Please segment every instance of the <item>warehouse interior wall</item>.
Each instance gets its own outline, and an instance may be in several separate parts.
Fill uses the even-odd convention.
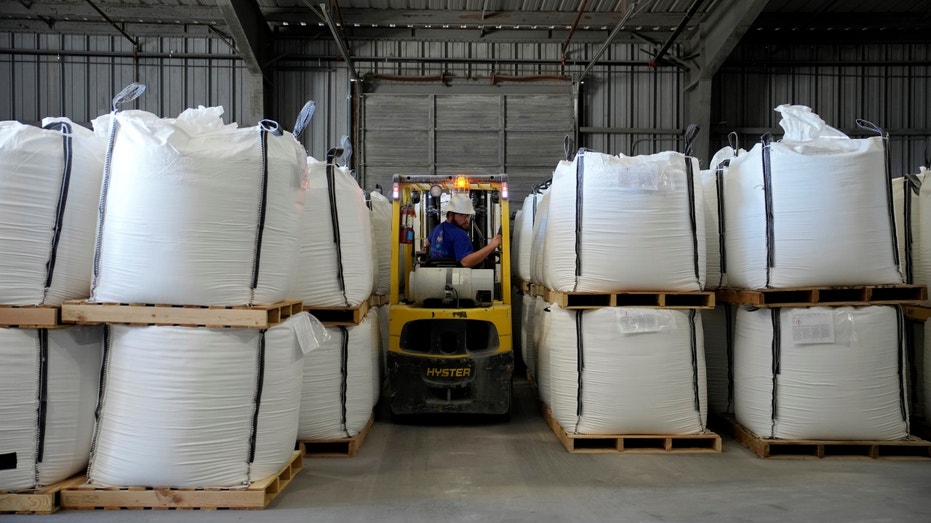
[[[869,134],[855,125],[858,118],[872,122],[890,133],[891,175],[915,172],[931,157],[931,49],[921,43],[772,45],[754,42],[738,45],[714,78],[711,129],[702,129],[712,142],[708,154],[695,153],[706,169],[709,155],[727,143],[728,133],[737,132],[741,145],[750,146],[765,132],[781,135],[774,107],[782,103],[808,105],[829,124],[855,137]],[[138,52],[123,37],[112,35],[73,35],[0,32],[0,76],[9,80],[0,83],[0,119],[37,124],[46,116],[66,116],[83,126],[109,111],[113,95],[133,80],[147,85],[147,93],[130,106],[170,118],[196,105],[224,106],[224,120],[248,127],[253,90],[248,69],[227,41],[211,34],[143,38]],[[467,92],[470,84],[483,93],[526,85],[564,84],[581,70],[595,54],[597,43],[580,42],[570,47],[563,58],[560,43],[399,41],[395,40],[357,40],[353,52],[358,81],[354,81],[329,40],[276,40],[275,57],[263,82],[270,102],[267,116],[289,130],[306,100],[317,101],[317,112],[301,139],[311,156],[321,158],[344,137],[358,138],[358,101],[365,87],[391,77],[395,85],[421,86],[432,81],[441,90]],[[575,146],[613,154],[637,155],[684,148],[683,133],[690,122],[684,118],[684,90],[688,88],[685,71],[676,65],[648,66],[645,45],[625,41],[611,45],[577,89]]]

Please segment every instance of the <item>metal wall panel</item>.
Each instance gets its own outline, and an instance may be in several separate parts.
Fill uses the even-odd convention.
[[[869,132],[856,126],[858,118],[874,123],[890,133],[889,146],[892,176],[914,173],[931,161],[931,52],[927,45],[901,43],[880,45],[783,45],[778,46],[746,45],[738,47],[715,79],[712,120],[719,123],[713,131],[712,143],[723,146],[728,132],[738,132],[743,147],[750,147],[759,140],[762,133],[770,132],[779,138],[783,132],[778,124],[779,114],[773,109],[781,104],[809,105],[827,124],[855,137],[870,136]]]

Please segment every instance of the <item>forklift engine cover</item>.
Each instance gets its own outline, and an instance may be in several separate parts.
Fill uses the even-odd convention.
[[[494,269],[477,269],[446,267],[417,267],[410,275],[410,294],[413,301],[427,306],[452,308],[482,306],[487,306],[491,304],[494,298]]]

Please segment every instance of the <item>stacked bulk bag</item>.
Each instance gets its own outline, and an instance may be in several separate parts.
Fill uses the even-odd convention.
[[[734,413],[733,396],[733,328],[736,311],[734,306],[724,304],[709,310],[702,311],[702,326],[704,337],[704,347],[707,382],[708,407],[711,412],[720,415],[726,414],[730,415]]]
[[[106,148],[106,142],[90,130],[77,125],[66,118],[45,118],[42,129],[12,121],[0,122],[0,254],[0,303],[12,305],[59,305],[66,300],[87,298],[90,292],[98,202]]]
[[[905,385],[906,354],[903,339],[903,321],[899,308],[887,306],[742,309],[737,312],[734,355],[735,420],[762,438],[844,440],[893,440],[908,437],[909,427]]]
[[[377,260],[375,270],[377,283],[373,294],[380,295],[386,295],[390,294],[391,272],[391,244],[392,238],[391,233],[392,203],[379,191],[370,192],[371,216],[372,228],[374,232],[374,241],[373,246]]]
[[[927,284],[929,279],[926,273],[927,269],[921,259],[920,238],[921,240],[920,190],[925,178],[928,169],[922,166],[919,173],[896,178],[892,180],[893,202],[897,242],[901,271],[906,283]],[[931,192],[926,192],[925,198],[931,197]]]
[[[352,326],[326,327],[330,338],[305,359],[298,436],[298,440],[328,440],[354,437],[363,430],[371,417],[377,396],[376,370],[373,361],[373,348],[379,345],[379,322],[374,310],[370,310],[358,325]]]
[[[538,204],[537,213],[532,228],[532,242],[530,248],[530,281],[540,284],[544,282],[544,265],[545,261],[544,256],[544,246],[545,240],[549,234],[548,229],[549,215],[550,193],[545,193]]]
[[[28,329],[0,328],[0,411],[0,491],[31,489],[56,483],[84,471],[90,453],[103,347],[102,340],[103,328],[95,326],[77,326],[63,329]]]
[[[307,313],[300,313],[267,330],[155,326],[145,327],[116,325],[109,328],[98,420],[88,475],[90,484],[101,486],[145,486],[201,488],[243,486],[279,471],[288,462],[296,441],[304,355],[326,340],[324,327]]]
[[[706,249],[706,289],[711,289],[727,287],[726,268],[726,258],[723,254],[722,239],[724,229],[720,214],[719,195],[723,190],[724,176],[728,169],[731,159],[744,152],[729,146],[718,151],[711,160],[710,169],[701,171],[704,206]]]
[[[782,114],[781,125],[785,131],[782,141],[757,144],[751,150],[732,159],[725,177],[724,202],[725,238],[728,282],[731,286],[751,289],[901,283],[895,243],[891,198],[882,138],[851,139],[827,125],[807,107],[783,105],[775,109]]]
[[[695,434],[704,432],[707,418],[702,326],[700,312],[668,309],[611,307],[587,310],[569,310],[552,305],[544,338],[549,360],[550,404],[554,418],[568,433],[583,434]]]
[[[696,159],[674,152],[632,157],[607,155],[582,149],[571,164],[561,164],[555,171],[549,194],[550,200],[546,240],[543,247],[544,285],[548,288],[564,292],[610,292],[616,290],[648,290],[701,291],[705,278],[705,236],[701,177]]]
[[[363,191],[347,169],[307,157],[309,186],[300,245],[300,263],[298,281],[291,297],[303,300],[306,305],[318,306],[353,307],[358,306],[372,295],[374,274],[371,213],[365,203]]]
[[[532,262],[533,229],[536,223],[541,202],[547,190],[536,190],[524,198],[522,207],[515,219],[511,258],[512,264],[512,271],[517,279],[528,282],[532,280],[531,268]]]
[[[91,300],[101,302],[215,305],[272,304],[290,297],[296,274],[306,178],[306,153],[292,134],[281,131],[275,123],[268,120],[248,129],[221,122],[222,107],[201,108],[184,110],[177,118],[159,118],[145,111],[123,111],[94,119],[94,129],[109,140],[110,158],[103,180]]]

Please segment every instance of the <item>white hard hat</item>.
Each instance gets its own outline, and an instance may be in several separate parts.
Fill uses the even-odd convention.
[[[474,215],[475,213],[471,200],[468,194],[464,193],[453,193],[447,206],[445,211],[460,214]]]

